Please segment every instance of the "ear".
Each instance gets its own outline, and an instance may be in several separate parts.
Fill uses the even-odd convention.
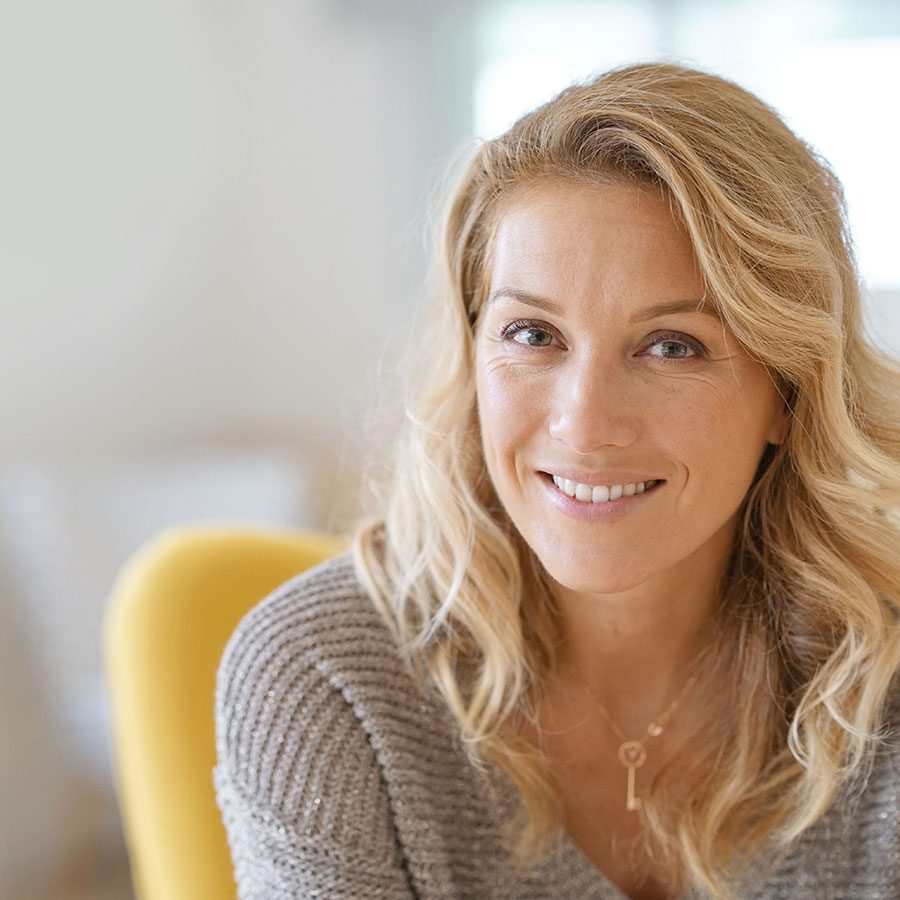
[[[779,405],[774,415],[766,436],[767,442],[774,445],[781,445],[785,440],[787,436],[790,422],[790,412],[786,404],[782,402]]]

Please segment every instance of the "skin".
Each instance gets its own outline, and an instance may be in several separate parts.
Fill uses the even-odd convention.
[[[654,188],[615,183],[598,186],[551,179],[518,190],[500,216],[489,277],[492,296],[482,311],[474,334],[477,398],[485,462],[497,494],[513,522],[551,576],[565,635],[558,685],[566,685],[564,672],[579,671],[625,733],[638,738],[679,692],[700,649],[708,642],[719,583],[727,565],[737,522],[736,516],[767,443],[782,443],[788,423],[784,406],[765,368],[747,356],[719,318],[691,309],[632,323],[631,319],[656,304],[703,299],[703,284],[688,234],[672,217],[667,201]],[[569,517],[551,502],[538,473],[566,467],[581,470],[627,469],[666,479],[664,484],[627,513],[610,520],[585,521]],[[493,294],[509,288],[553,301],[555,312],[536,308],[521,298]],[[576,691],[560,688],[576,715],[581,709],[595,721],[588,697],[575,701]],[[503,334],[511,324],[524,318],[531,323],[516,334]]]

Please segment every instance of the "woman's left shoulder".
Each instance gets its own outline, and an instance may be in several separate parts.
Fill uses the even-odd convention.
[[[857,782],[857,789],[850,792],[844,824],[855,835],[860,843],[858,851],[861,856],[887,851],[892,858],[900,853],[900,697],[895,689],[891,691],[885,704],[879,739],[873,746],[868,766],[864,767],[864,778]]]
[[[898,798],[900,792],[900,681],[897,681],[888,694],[878,732],[879,736],[873,747],[871,757],[871,768],[866,770],[866,777],[863,788],[858,795],[858,807],[878,820],[888,818],[883,814],[889,806],[893,807],[889,812],[900,825]]]
[[[896,777],[900,777],[900,673],[898,673],[886,698],[880,729],[880,739],[876,746],[874,757],[876,769],[884,769],[887,774],[893,769]]]

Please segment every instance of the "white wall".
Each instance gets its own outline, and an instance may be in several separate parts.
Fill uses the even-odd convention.
[[[274,2],[51,2],[40,0],[5,11],[0,47],[4,164],[0,170],[0,289],[4,326],[0,331],[0,381],[7,427],[0,442],[0,466],[22,458],[127,455],[189,442],[286,440],[333,462],[333,448],[363,411],[365,383],[389,335],[402,331],[416,300],[424,268],[420,221],[436,158],[448,154],[468,129],[466,56],[457,52],[468,6],[457,3],[439,17],[416,15],[416,3]]]

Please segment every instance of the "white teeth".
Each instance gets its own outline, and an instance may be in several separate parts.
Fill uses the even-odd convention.
[[[575,489],[575,498],[582,501],[591,501],[592,497],[592,488],[589,486],[584,484],[578,483]]]
[[[594,486],[576,482],[553,475],[553,479],[558,488],[569,496],[584,502],[600,503],[640,494],[658,482],[651,481],[609,486],[604,485]]]

